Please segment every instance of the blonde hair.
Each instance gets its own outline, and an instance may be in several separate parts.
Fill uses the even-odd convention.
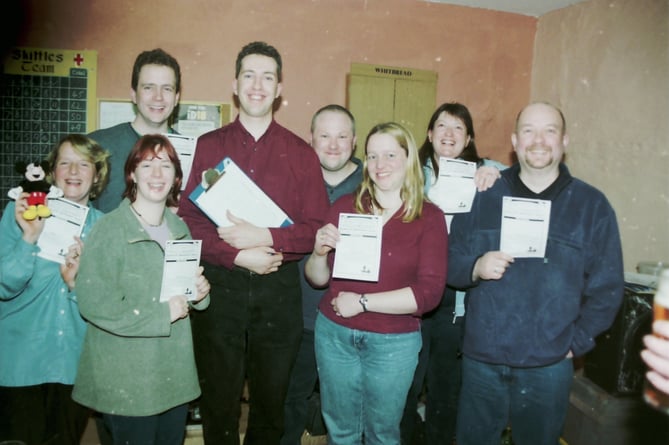
[[[407,156],[407,165],[405,178],[400,193],[404,208],[401,219],[405,222],[410,222],[421,217],[424,199],[424,178],[418,155],[418,151],[412,134],[400,124],[394,122],[380,123],[372,128],[367,136],[365,144],[365,155],[362,181],[356,192],[355,205],[357,213],[372,213],[374,208],[383,209],[376,197],[374,185],[368,173],[367,148],[371,136],[378,134],[387,134],[393,137],[404,150]]]
[[[89,194],[89,198],[93,200],[101,194],[108,182],[110,169],[109,168],[109,161],[110,153],[88,136],[81,134],[68,134],[61,138],[61,139],[53,150],[49,154],[47,158],[50,167],[50,171],[48,181],[53,184],[53,175],[61,148],[68,141],[73,149],[88,161],[93,163],[95,167],[95,175],[98,180],[92,184]]]

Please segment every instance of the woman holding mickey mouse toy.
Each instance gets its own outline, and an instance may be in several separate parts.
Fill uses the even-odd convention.
[[[0,401],[0,441],[13,439],[32,444],[78,444],[86,426],[89,410],[72,401],[71,394],[86,327],[79,311],[74,285],[83,243],[93,225],[103,214],[99,211],[90,207],[80,238],[73,239],[62,264],[40,257],[37,242],[44,229],[46,219],[50,213],[47,206],[31,201],[31,187],[22,187],[18,190],[12,188],[15,201],[9,202],[0,219]],[[65,199],[86,207],[102,191],[107,181],[109,154],[97,143],[84,135],[70,134],[61,139],[49,155],[45,164],[33,163],[36,176],[28,178],[30,172],[25,173],[27,184],[45,179],[50,184],[49,189],[59,189]]]

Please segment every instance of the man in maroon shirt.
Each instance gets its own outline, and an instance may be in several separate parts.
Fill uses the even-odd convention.
[[[202,391],[200,405],[206,445],[239,444],[240,399],[246,377],[250,396],[250,409],[245,444],[278,445],[283,427],[283,406],[292,365],[299,346],[302,329],[301,294],[297,261],[313,248],[315,231],[321,226],[329,205],[317,156],[306,142],[273,120],[273,103],[281,94],[281,57],[275,48],[263,42],[251,42],[238,53],[233,90],[239,101],[239,117],[229,125],[201,136],[198,141],[190,178],[180,203],[179,212],[191,230],[194,239],[202,239],[202,257],[206,275],[212,286],[210,308],[192,317],[195,354]],[[224,157],[229,157],[294,221],[291,226],[279,228],[258,227],[229,214],[232,227],[218,227],[187,198],[197,186],[202,172],[217,165]]]

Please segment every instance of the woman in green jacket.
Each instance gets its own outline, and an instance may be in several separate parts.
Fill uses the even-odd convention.
[[[101,412],[115,444],[140,444],[181,445],[184,437],[188,403],[200,395],[188,315],[189,308],[204,309],[209,305],[209,284],[199,267],[193,300],[189,302],[185,295],[175,295],[162,303],[160,298],[166,240],[182,240],[191,238],[188,228],[169,208],[176,205],[183,175],[176,151],[167,138],[160,135],[144,135],[134,146],[125,164],[126,189],[124,199],[117,209],[104,216],[94,228],[82,256],[77,282],[80,311],[89,324],[73,392],[73,400]]]

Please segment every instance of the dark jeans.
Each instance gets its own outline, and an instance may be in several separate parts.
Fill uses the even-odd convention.
[[[71,395],[73,386],[55,383],[44,384],[24,387],[0,387],[0,441],[13,439],[22,441],[29,445],[79,445],[90,415],[90,410],[73,401]]]
[[[183,444],[185,433],[186,419],[188,411],[188,404],[183,404],[157,415],[145,416],[124,416],[108,414],[102,415],[106,428],[111,434],[114,445],[179,445]]]
[[[299,346],[302,330],[301,293],[297,263],[283,264],[277,272],[266,275],[258,275],[241,268],[230,270],[204,263],[205,274],[211,285],[211,303],[207,310],[191,312],[196,362],[202,391],[200,405],[205,443],[209,445],[239,445],[239,423],[242,391],[246,380],[249,392],[249,415],[244,444],[278,445],[283,430],[284,418],[284,404],[291,371]]]
[[[292,372],[285,403],[285,409],[284,432],[280,442],[281,445],[300,445],[302,435],[307,424],[308,416],[308,399],[314,392],[318,376],[314,348],[314,331],[304,329],[302,335],[302,339]]]
[[[457,445],[496,445],[500,443],[500,436],[507,425],[510,424],[514,443],[518,445],[555,445],[559,443],[561,433],[563,429],[569,404],[570,391],[573,379],[573,363],[571,359],[564,359],[552,365],[529,368],[516,368],[504,365],[496,365],[480,362],[465,356],[463,360],[463,381],[458,413],[457,436]]]
[[[432,312],[424,316],[422,323],[423,346],[419,355],[419,362],[407,400],[401,425],[402,445],[408,445],[412,443],[417,417],[417,405],[424,387],[426,388],[425,437],[425,445],[443,444],[450,445],[455,433],[458,400],[462,376],[461,361],[461,351],[464,323],[464,317],[459,317],[453,322],[453,315],[455,300],[455,291],[447,288],[441,305]]]

